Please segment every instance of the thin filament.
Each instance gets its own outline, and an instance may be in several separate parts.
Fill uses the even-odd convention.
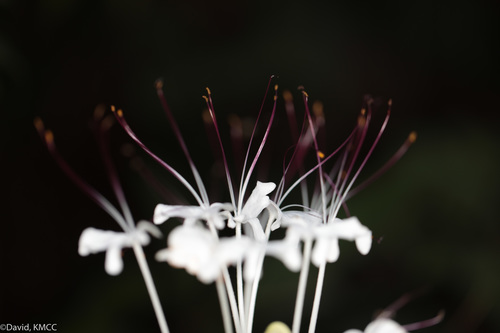
[[[205,206],[203,201],[198,194],[185,178],[181,176],[178,172],[167,163],[161,159],[151,151],[140,141],[136,135],[129,126],[124,117],[122,110],[116,110],[112,107],[112,111],[114,111],[115,116],[122,127],[133,140],[149,155],[161,165],[166,169],[186,187],[191,193],[200,206]]]
[[[187,159],[192,172],[204,203],[209,206],[209,201],[207,192],[199,173],[190,155],[181,133],[173,115],[168,105],[165,97],[163,91],[163,83],[161,80],[157,80],[156,83],[157,94],[171,126],[178,141]]]

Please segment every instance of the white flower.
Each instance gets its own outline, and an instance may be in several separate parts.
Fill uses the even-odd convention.
[[[123,262],[121,256],[121,250],[125,247],[132,247],[135,243],[143,246],[149,244],[150,240],[150,234],[156,237],[161,237],[161,232],[152,224],[145,221],[140,221],[135,229],[127,232],[119,232],[106,230],[102,230],[90,227],[85,229],[82,233],[79,240],[79,246],[78,251],[81,256],[85,256],[100,252],[106,252],[105,263],[105,270],[110,275],[116,275],[120,274],[123,268]]]
[[[337,218],[327,224],[321,223],[321,216],[314,212],[287,211],[289,212],[283,212],[281,225],[288,227],[289,232],[304,240],[309,239],[316,240],[311,259],[314,265],[319,266],[325,262],[335,262],[339,256],[339,250],[338,239],[342,239],[351,241],[355,241],[358,251],[365,256],[370,251],[372,240],[372,233],[367,227],[363,226],[356,217],[352,217],[342,220]]]
[[[266,255],[272,256],[281,261],[291,271],[296,272],[300,270],[302,258],[300,247],[300,239],[299,239],[288,234],[285,238],[281,240],[266,241],[248,240],[246,250],[244,256],[244,279],[247,281],[251,281],[257,278],[258,267],[261,263],[259,259],[262,260],[261,256]]]
[[[174,267],[181,268],[185,268],[188,273],[196,276],[202,282],[207,284],[213,282],[219,277],[222,267],[232,265],[242,259],[249,243],[249,239],[243,236],[239,240],[234,237],[217,239],[210,231],[200,226],[194,225],[183,225],[175,228],[171,231],[168,237],[168,249],[160,250],[156,255],[156,259],[160,261],[166,261]]]
[[[400,325],[394,321],[390,319],[386,318],[377,318],[366,327],[364,331],[359,330],[355,329],[351,329],[344,332],[345,333],[407,333],[407,331]]]
[[[223,229],[225,225],[224,221],[229,214],[228,212],[233,210],[233,206],[228,203],[214,203],[207,207],[199,206],[168,205],[160,204],[156,206],[153,217],[153,222],[156,224],[160,224],[173,217],[184,218],[184,222],[191,225],[200,220],[204,220],[214,225],[218,229]]]
[[[266,250],[266,254],[274,257],[282,261],[285,266],[290,270],[294,272],[298,272],[301,266],[302,256],[300,245],[300,240],[295,234],[288,231],[284,239],[280,240],[272,241],[268,242]]]
[[[342,239],[351,241],[355,241],[357,249],[361,254],[366,255],[369,251],[371,247],[372,237],[371,231],[366,227],[362,225],[356,217],[352,217],[342,220],[337,218],[326,224],[322,224],[314,228],[314,232],[316,241],[311,260],[317,267],[324,262],[335,262],[339,256],[339,250],[338,239]]]
[[[249,223],[252,229],[255,239],[260,240],[264,240],[265,238],[263,228],[258,217],[262,212],[265,209],[271,206],[274,208],[276,207],[267,195],[272,192],[276,186],[273,182],[263,183],[258,181],[256,186],[247,200],[241,211],[237,213],[235,217],[229,219],[228,224],[229,228],[234,228],[237,223]]]

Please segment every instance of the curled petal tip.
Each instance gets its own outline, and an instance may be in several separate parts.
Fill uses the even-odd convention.
[[[106,253],[105,264],[105,269],[107,274],[114,276],[118,275],[122,272],[123,268],[123,262],[121,256],[121,248],[119,247],[109,247]]]
[[[359,252],[364,255],[368,254],[371,248],[372,240],[372,236],[371,232],[363,236],[359,237],[355,240],[356,246]]]

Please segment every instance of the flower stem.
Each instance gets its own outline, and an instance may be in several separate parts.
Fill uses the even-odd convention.
[[[161,333],[169,333],[169,331],[162,307],[159,299],[158,294],[147,263],[144,252],[142,248],[138,242],[134,242],[133,247],[134,253],[136,257],[142,274],[154,309],[160,328]]]
[[[312,247],[312,239],[308,238],[304,243],[304,252],[303,261],[300,274],[297,295],[295,306],[293,321],[292,330],[293,333],[300,333],[301,320],[303,311],[304,301],[309,271],[311,251]]]
[[[216,287],[221,308],[222,315],[223,321],[224,329],[226,333],[233,333],[233,328],[231,320],[231,315],[228,302],[227,293],[224,287],[223,279],[219,278],[216,281]]]
[[[236,333],[242,333],[242,325],[239,316],[238,308],[236,299],[231,280],[230,276],[228,272],[227,267],[226,267],[222,269],[222,271],[223,277],[228,296],[234,323]]]
[[[245,316],[245,310],[243,284],[242,261],[238,260],[236,267],[236,271],[237,279],[236,283],[237,285],[237,294],[239,313],[241,324],[242,330],[243,328],[243,333],[245,333],[245,326],[246,321]],[[241,223],[237,223],[236,228],[236,237],[237,239],[241,238]]]
[[[247,333],[251,333],[252,332],[256,301],[257,294],[259,287],[260,278],[263,267],[265,256],[265,251],[264,249],[260,255],[259,254],[258,264],[256,272],[255,277],[251,284],[251,295],[247,307]],[[272,222],[274,221],[274,217],[270,216],[266,226],[265,234],[266,238],[266,241],[268,241],[270,237]]]
[[[251,294],[249,303],[247,311],[248,311],[247,322],[247,333],[251,333],[252,331],[254,312],[255,314],[255,304],[258,290],[259,286],[260,277],[262,270],[265,254],[264,250],[259,256],[258,262],[259,262],[256,272],[255,277],[251,285]]]
[[[318,275],[313,306],[311,316],[309,328],[309,333],[314,333],[316,328],[316,326],[319,310],[320,303],[323,286],[324,279],[326,266],[326,262],[325,262],[320,265]]]

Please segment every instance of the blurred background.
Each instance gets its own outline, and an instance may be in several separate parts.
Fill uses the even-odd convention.
[[[0,0],[0,109],[2,113],[1,150],[3,192],[0,229],[0,323],[56,323],[60,332],[118,332],[157,331],[157,324],[137,265],[131,251],[124,252],[125,268],[119,277],[109,277],[103,270],[104,254],[78,257],[77,246],[80,233],[85,227],[118,230],[118,226],[65,177],[44,147],[32,124],[37,115],[53,130],[60,152],[82,177],[111,199],[112,195],[89,123],[96,105],[123,107],[129,123],[151,149],[183,172],[187,167],[156,96],[154,81],[164,78],[166,95],[197,164],[207,178],[212,161],[201,116],[207,85],[211,89],[221,128],[228,135],[226,116],[256,117],[270,75],[276,75],[279,87],[293,92],[298,110],[304,110],[297,87],[303,84],[311,99],[323,101],[330,152],[345,138],[354,124],[366,93],[378,101],[372,140],[385,114],[387,99],[393,99],[392,117],[385,134],[361,177],[366,178],[392,156],[413,129],[418,132],[418,140],[393,169],[349,202],[350,211],[374,231],[377,241],[368,257],[359,255],[351,243],[342,244],[340,261],[328,267],[317,332],[342,332],[349,328],[364,328],[376,313],[410,291],[424,291],[397,312],[396,320],[404,324],[431,318],[444,308],[446,315],[441,324],[421,332],[500,332],[500,264],[500,225],[496,216],[499,194],[499,155],[498,114],[499,4],[486,1],[379,1],[367,3],[355,1],[176,1]],[[146,249],[172,332],[219,332],[223,329],[214,285],[203,285],[185,272],[153,261],[155,251],[165,246],[165,240],[156,240]],[[290,324],[298,275],[286,271],[278,261],[267,260],[257,304],[255,332],[262,332],[268,323],[278,319]],[[123,144],[131,142],[117,125],[111,131],[111,148],[135,219],[150,219],[155,205],[163,199],[143,181],[120,151]],[[139,153],[160,182],[171,189],[182,188],[163,170]],[[279,98],[277,119],[270,140],[282,142],[284,106]],[[310,309],[316,271],[312,268],[305,317]],[[269,98],[265,110],[272,110]],[[277,154],[276,167],[283,157]]]

